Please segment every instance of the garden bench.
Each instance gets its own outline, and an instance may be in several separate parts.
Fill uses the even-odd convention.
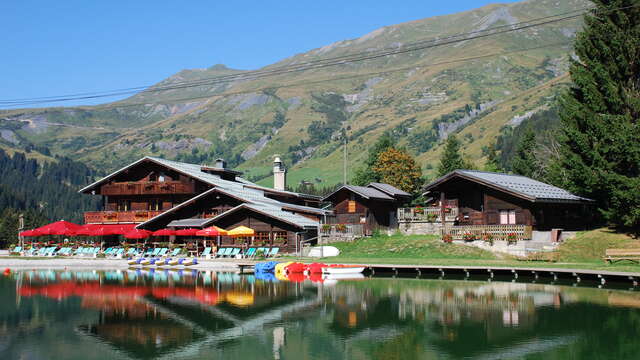
[[[628,260],[629,261],[634,261],[640,264],[640,249],[606,249],[604,258],[605,262],[612,263],[618,261]]]

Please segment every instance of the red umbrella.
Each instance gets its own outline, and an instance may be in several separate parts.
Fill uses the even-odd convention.
[[[141,229],[133,229],[124,234],[124,237],[128,239],[143,239],[149,237],[152,233],[149,231]]]
[[[43,235],[38,232],[39,231],[33,230],[27,230],[19,233],[19,236],[26,237],[31,237]]]
[[[77,236],[82,235],[86,236],[90,236],[95,229],[101,225],[95,224],[85,224],[75,231],[75,235]]]
[[[152,233],[153,236],[169,236],[176,235],[176,231],[175,230],[167,229],[162,229]]]
[[[195,236],[196,234],[199,230],[194,228],[187,228],[189,229],[185,229],[177,230],[175,234],[175,235],[180,236]]]
[[[74,235],[75,231],[79,230],[82,226],[62,220],[63,221],[58,221],[41,227],[34,230],[43,235]]]
[[[212,237],[224,235],[227,235],[227,232],[224,230],[215,226],[211,226],[213,227],[206,228],[202,230],[196,232],[195,236],[203,236]]]

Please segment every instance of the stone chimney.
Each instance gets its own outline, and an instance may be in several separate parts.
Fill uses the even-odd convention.
[[[285,190],[286,186],[286,170],[279,156],[275,156],[273,168],[274,180],[274,190]]]

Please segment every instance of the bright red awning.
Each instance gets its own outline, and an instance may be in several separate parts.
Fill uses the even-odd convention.
[[[169,236],[176,235],[176,234],[175,230],[167,229],[160,229],[162,230],[158,230],[152,233],[153,236]]]
[[[137,229],[133,228],[135,229],[129,231],[124,234],[124,237],[128,239],[142,239],[147,238],[153,234],[149,231],[140,229]]]
[[[97,236],[119,235],[123,235],[134,229],[136,224],[88,224],[80,231],[76,234],[80,235]]]
[[[83,226],[62,220],[38,228],[33,230],[42,235],[74,235],[76,230],[77,231]]]
[[[195,236],[199,229],[191,228],[187,229],[185,229],[177,230],[176,233],[177,236]]]
[[[19,233],[19,236],[26,237],[30,237],[41,236],[42,234],[35,230],[27,230]]]

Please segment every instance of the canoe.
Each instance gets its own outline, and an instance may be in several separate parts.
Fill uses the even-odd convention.
[[[334,266],[326,267],[322,268],[323,275],[324,274],[358,274],[363,272],[365,268],[364,266],[360,266],[356,265],[352,266],[340,265],[342,266]]]
[[[324,278],[325,284],[327,281],[336,280],[354,280],[363,279],[365,278],[363,274],[359,273],[346,273],[342,274],[326,274],[325,273]]]
[[[310,251],[308,255],[310,257],[329,257],[338,256],[340,252],[336,247],[330,246],[316,246],[318,247],[313,247]]]

